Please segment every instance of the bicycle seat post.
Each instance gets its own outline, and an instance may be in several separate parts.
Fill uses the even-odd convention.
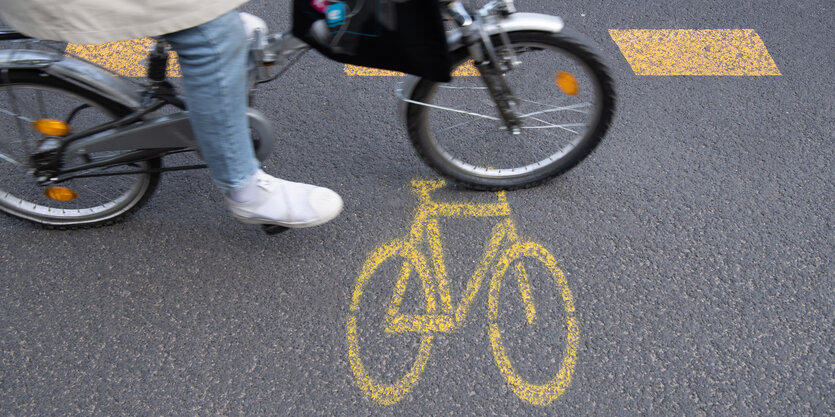
[[[147,75],[154,85],[158,85],[165,81],[169,52],[169,48],[167,44],[160,39],[156,39],[150,49],[148,60],[148,64]]]
[[[171,47],[163,39],[155,38],[148,57],[147,76],[151,82],[145,96],[144,106],[148,106],[156,99],[160,99],[164,102],[169,103],[181,108],[185,108],[183,101],[177,95],[174,86],[166,80],[167,76],[168,64]]]

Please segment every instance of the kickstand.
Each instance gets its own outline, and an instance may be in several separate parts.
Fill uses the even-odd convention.
[[[290,229],[284,226],[276,225],[262,224],[261,227],[264,232],[269,235],[273,235],[281,233],[286,231]]]

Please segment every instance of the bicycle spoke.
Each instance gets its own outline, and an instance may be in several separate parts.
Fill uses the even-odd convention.
[[[574,134],[579,134],[579,132],[574,130],[569,129],[572,127],[585,127],[588,125],[584,123],[573,123],[556,125],[546,121],[536,118],[532,119],[538,121],[544,124],[543,126],[523,126],[522,129],[561,129],[565,130]]]
[[[444,89],[455,90],[487,90],[487,87],[477,87],[457,86],[441,86],[440,88]]]
[[[588,112],[579,111],[578,108],[587,107],[591,106],[591,103],[579,103],[574,105],[561,107],[551,106],[539,103],[528,101],[529,102],[541,105],[541,106],[550,107],[549,109],[543,110],[538,111],[526,114],[520,116],[520,118],[526,118],[542,114],[557,112],[566,111],[573,111],[584,114],[588,114]]]
[[[468,121],[462,122],[443,129],[440,131],[447,131],[456,128],[466,125],[468,125],[477,121],[481,119],[473,118],[475,119],[471,119]]]
[[[5,161],[18,166],[23,166],[23,164],[13,159],[9,156],[3,153],[0,153],[0,159],[5,160]]]
[[[34,120],[7,110],[0,108],[0,113],[2,113],[24,121],[25,122],[30,123],[34,122]]]
[[[102,194],[99,190],[95,188],[91,188],[89,185],[83,184],[74,184],[74,185],[73,189],[77,188],[81,190],[85,190],[89,193],[93,195],[97,195],[99,197],[104,201],[110,200],[109,199],[106,195]]]
[[[441,106],[431,104],[412,100],[403,98],[403,101],[409,103],[423,106],[439,110],[442,110],[457,113],[465,114],[473,116],[490,120],[499,120],[499,118],[492,116],[485,115],[477,113]]]

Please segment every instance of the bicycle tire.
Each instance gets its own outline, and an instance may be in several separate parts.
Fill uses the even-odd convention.
[[[574,315],[574,302],[564,276],[552,255],[542,245],[533,242],[516,243],[504,251],[498,261],[495,272],[492,277],[488,299],[489,336],[496,364],[510,387],[518,397],[530,403],[541,406],[548,405],[562,394],[570,383],[576,363],[577,348],[579,340],[579,331],[577,319]],[[566,317],[566,336],[565,351],[560,368],[554,377],[542,384],[531,383],[521,375],[513,366],[506,347],[503,342],[498,318],[500,293],[503,278],[512,264],[519,262],[523,258],[541,262],[550,273],[562,295]]]
[[[0,131],[18,133],[0,140],[0,169],[0,212],[50,229],[71,229],[97,227],[119,223],[146,203],[157,187],[160,175],[158,171],[162,165],[159,157],[140,162],[129,168],[112,167],[108,170],[128,169],[146,171],[138,174],[72,179],[58,185],[63,187],[80,189],[79,198],[68,202],[60,202],[47,198],[33,176],[27,172],[28,154],[34,148],[37,132],[27,127],[23,122],[43,118],[63,119],[59,116],[69,116],[72,110],[81,108],[73,118],[84,126],[80,130],[131,113],[129,108],[89,90],[48,75],[35,69],[10,69],[0,83],[0,119]],[[74,162],[71,158],[95,159],[98,155],[67,156],[65,164]],[[21,115],[14,110],[22,108]],[[74,121],[72,128],[78,128]]]
[[[404,241],[397,240],[380,247],[371,254],[366,261],[357,280],[353,295],[346,327],[346,334],[350,365],[356,384],[369,398],[382,405],[392,405],[401,400],[412,388],[418,380],[430,356],[434,337],[432,333],[421,334],[418,352],[408,372],[392,383],[378,381],[370,376],[360,355],[358,328],[358,317],[363,291],[370,278],[385,261],[393,257],[400,257],[404,258],[402,265],[405,269],[412,265],[422,265],[416,268],[421,280],[430,278],[424,275],[426,270],[426,262],[421,254]],[[401,275],[405,270],[401,269]]]
[[[530,31],[508,33],[510,48],[501,49],[501,37],[496,35],[491,39],[500,53],[515,52],[521,60],[521,66],[506,73],[505,78],[518,101],[524,124],[519,135],[513,135],[504,127],[480,77],[460,70],[453,72],[453,79],[448,85],[421,79],[412,90],[409,99],[415,102],[455,109],[466,113],[441,110],[421,104],[407,103],[406,122],[410,140],[421,159],[440,174],[469,188],[481,190],[519,189],[539,185],[569,170],[589,155],[605,135],[613,117],[615,104],[614,84],[608,68],[593,43],[577,32],[567,28],[557,33]],[[561,88],[555,79],[564,73],[572,74],[577,89],[573,96]],[[470,57],[465,46],[451,52],[456,65],[464,64]],[[572,113],[580,113],[587,104],[594,107],[587,120],[581,120]],[[515,150],[524,150],[532,155],[516,154]],[[567,106],[557,100],[577,102]],[[465,112],[481,114],[481,118]],[[573,136],[562,135],[564,130]],[[469,93],[473,98],[461,97]],[[477,107],[486,102],[485,108]],[[492,116],[494,121],[483,117]],[[444,131],[435,131],[447,127]]]

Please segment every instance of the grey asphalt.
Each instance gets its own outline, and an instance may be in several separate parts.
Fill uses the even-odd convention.
[[[395,110],[394,79],[382,77],[345,77],[342,66],[311,53],[281,81],[266,85],[257,93],[258,107],[274,121],[280,133],[279,149],[267,163],[268,171],[287,178],[329,186],[343,194],[347,208],[339,218],[321,227],[269,236],[226,215],[221,197],[204,171],[167,174],[149,204],[120,225],[68,232],[44,230],[7,217],[0,218],[0,415],[247,415],[663,415],[832,415],[835,405],[833,189],[835,43],[832,2],[625,1],[568,3],[539,0],[517,1],[520,10],[562,15],[569,25],[593,38],[611,63],[618,90],[617,114],[609,134],[590,158],[548,185],[507,194],[520,234],[548,248],[565,272],[576,306],[580,335],[575,372],[565,393],[545,408],[526,404],[510,390],[495,363],[487,333],[487,288],[482,288],[462,329],[437,336],[427,366],[414,388],[396,405],[380,406],[359,390],[350,369],[345,332],[351,298],[362,263],[378,245],[406,235],[417,203],[408,186],[412,179],[436,177],[416,156]],[[634,74],[607,30],[636,29],[755,28],[783,75],[774,77],[639,77]],[[488,220],[447,220],[441,223],[453,294],[461,294],[491,227]],[[363,337],[361,345],[380,365],[373,372],[397,372],[415,350],[417,337],[382,335],[380,342]],[[558,325],[516,366],[534,374],[545,374],[561,360],[566,330]],[[244,6],[276,28],[288,27],[287,3],[258,0]],[[447,187],[437,198],[454,201],[489,201],[492,195]],[[396,277],[369,290],[370,299],[386,300]],[[543,317],[562,308],[556,295],[541,305]],[[514,337],[524,326],[508,329],[507,345],[526,347]]]

